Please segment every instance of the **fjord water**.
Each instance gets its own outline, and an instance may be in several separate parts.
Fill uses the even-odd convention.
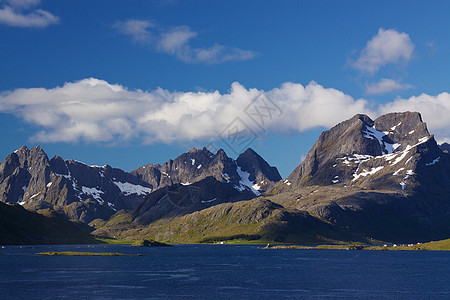
[[[445,299],[450,298],[450,252],[413,251],[409,252],[391,251],[300,250],[267,250],[252,246],[210,245],[178,245],[174,247],[136,248],[123,245],[69,245],[65,246],[10,246],[0,249],[0,298],[27,299],[33,298],[46,299],[62,298],[75,299],[133,299],[202,298],[281,298],[288,297],[322,299],[327,298],[344,298]],[[41,256],[29,255],[43,251],[67,251],[118,252],[126,254],[142,254],[142,256]]]

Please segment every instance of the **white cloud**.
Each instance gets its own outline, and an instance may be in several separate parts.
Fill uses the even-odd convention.
[[[294,131],[301,132],[318,127],[328,128],[358,113],[366,113],[371,116],[398,111],[419,111],[429,126],[430,131],[439,135],[439,140],[450,140],[450,94],[444,93],[434,96],[424,94],[406,99],[397,99],[389,103],[377,107],[363,99],[356,99],[338,90],[324,87],[314,82],[304,86],[298,83],[289,82],[266,92],[254,88],[248,89],[237,82],[233,83],[229,92],[223,94],[218,92],[173,92],[159,88],[151,91],[131,90],[118,84],[112,84],[98,79],[90,78],[49,89],[40,88],[20,89],[0,93],[0,112],[15,115],[38,128],[32,139],[44,142],[75,142],[82,141],[108,144],[134,140],[139,140],[145,143],[159,142],[164,143],[218,139],[221,132],[234,120],[238,117],[254,131],[260,133],[258,125],[244,113],[246,107],[259,95],[263,94],[273,101],[281,110],[283,114],[265,119],[264,130],[271,132],[285,133]]]
[[[382,79],[378,82],[373,84],[367,85],[366,90],[367,94],[380,94],[387,93],[395,91],[409,89],[413,87],[412,85],[408,84],[402,84],[401,82],[393,80],[394,79]]]
[[[190,45],[191,39],[196,37],[198,33],[192,30],[187,26],[182,26],[166,29],[160,28],[149,22],[144,20],[129,20],[124,22],[115,22],[114,27],[121,33],[130,36],[135,42],[139,42],[157,51],[175,56],[181,61],[189,63],[201,63],[216,64],[228,61],[240,61],[254,58],[257,54],[253,51],[230,47],[217,44],[210,47],[195,48]]]
[[[189,40],[197,35],[197,33],[192,31],[189,27],[185,26],[177,27],[170,30],[161,34],[160,39],[158,43],[158,46],[162,51],[173,54],[183,50],[186,46]]]
[[[417,96],[410,97],[409,99],[405,99],[399,98],[390,103],[380,106],[379,111],[380,114],[391,112],[413,111],[417,111],[421,113],[424,121],[426,122],[430,131],[437,135],[439,141],[450,141],[450,93],[444,92],[435,96],[424,94]]]
[[[135,42],[150,43],[152,36],[148,28],[154,27],[154,24],[150,22],[142,20],[130,20],[125,22],[117,22],[113,25],[118,31],[124,34],[131,36]]]
[[[314,82],[310,83],[306,86],[296,83],[285,83],[279,88],[273,89],[267,92],[267,96],[278,104],[283,112],[282,118],[275,119],[273,123],[274,129],[305,131],[315,127],[330,127],[358,113],[372,113],[368,106],[367,101],[361,99],[357,100],[350,96],[338,90],[330,88],[326,88]]]
[[[58,17],[47,11],[40,9],[38,9],[28,13],[23,12],[22,9],[28,8],[34,5],[39,4],[40,1],[27,0],[11,0],[7,2],[11,5],[9,6],[4,6],[0,11],[0,23],[10,26],[17,27],[38,28],[42,28],[59,22],[59,17]]]
[[[71,142],[83,140],[90,142],[110,142],[138,139],[148,142],[165,142],[214,139],[237,117],[241,117],[253,130],[258,130],[258,125],[245,115],[244,110],[262,91],[255,89],[247,89],[237,82],[233,83],[229,92],[224,94],[217,92],[171,92],[160,88],[152,91],[130,90],[120,85],[110,84],[106,81],[90,78],[51,89],[38,88],[18,89],[0,94],[0,112],[15,114],[40,130],[33,138],[39,141],[50,142]],[[266,129],[273,131],[304,131],[317,126],[329,127],[359,112],[367,111],[365,101],[357,100],[337,90],[325,88],[313,82],[305,86],[294,83],[285,83],[280,88],[272,89],[266,93],[283,111],[283,117],[267,120]]]
[[[413,58],[414,47],[415,47],[408,34],[391,29],[384,30],[381,27],[378,31],[377,35],[367,42],[366,47],[362,50],[358,59],[352,63],[352,66],[360,71],[372,74],[376,73],[382,66],[393,63],[408,62]]]

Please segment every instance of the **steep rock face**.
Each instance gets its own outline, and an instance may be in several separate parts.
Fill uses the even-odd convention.
[[[276,167],[271,166],[259,155],[252,149],[248,148],[246,151],[239,155],[236,162],[240,169],[240,173],[245,172],[249,174],[248,179],[251,182],[255,182],[255,189],[264,191],[268,189],[275,183],[282,179]]]
[[[0,165],[0,202],[19,203],[28,209],[35,211],[42,209],[51,208],[56,210],[72,219],[88,222],[98,218],[107,219],[119,209],[134,209],[152,189],[148,183],[141,181],[134,176],[119,169],[114,169],[107,165],[102,167],[91,166],[72,160],[64,161],[61,157],[55,156],[50,161],[44,151],[39,147],[34,147],[30,150],[25,146],[8,155],[8,156]]]
[[[5,202],[20,202],[24,198],[30,197],[36,193],[40,186],[44,185],[50,174],[48,158],[40,147],[34,147],[30,150],[25,146],[24,146],[7,156],[5,160],[0,165],[0,201]]]
[[[358,115],[322,133],[304,160],[287,179],[280,182],[269,192],[273,200],[286,206],[304,210],[341,226],[348,226],[352,229],[380,239],[393,240],[401,238],[405,240],[441,238],[450,235],[450,156],[439,148],[434,138],[428,131],[419,113],[408,112],[404,113],[391,113],[380,117],[373,121],[366,115]]]
[[[155,190],[161,188],[175,184],[189,185],[209,177],[213,178],[220,182],[228,183],[232,185],[240,191],[252,191],[256,196],[270,187],[281,178],[276,168],[269,166],[267,162],[251,149],[247,149],[236,161],[226,155],[225,151],[221,148],[215,155],[205,148],[199,150],[194,148],[189,151],[181,155],[174,160],[170,160],[162,165],[157,165],[149,164],[130,173],[145,181],[153,186]]]

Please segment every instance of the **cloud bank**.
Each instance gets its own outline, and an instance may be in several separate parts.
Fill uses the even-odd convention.
[[[113,27],[121,33],[131,37],[133,41],[147,46],[151,49],[177,57],[180,60],[187,63],[198,63],[217,64],[229,61],[241,61],[251,59],[257,56],[256,52],[237,48],[224,46],[219,44],[215,44],[209,47],[196,48],[191,46],[190,41],[199,34],[192,30],[187,26],[180,26],[167,29],[161,28],[153,23],[145,20],[129,20],[122,22],[116,22]]]
[[[228,93],[210,92],[174,92],[159,88],[152,91],[130,90],[120,85],[89,77],[80,81],[67,83],[62,86],[49,89],[40,88],[20,89],[0,93],[0,112],[13,114],[36,126],[37,131],[32,139],[43,142],[70,142],[119,143],[125,141],[140,140],[144,143],[167,143],[184,141],[217,139],[219,134],[236,118],[241,118],[250,129],[257,131],[262,129],[243,112],[257,97],[264,95],[278,106],[282,115],[265,120],[264,130],[272,132],[303,132],[316,127],[328,128],[358,113],[366,113],[373,117],[385,112],[415,110],[421,112],[431,131],[439,131],[444,139],[450,137],[450,94],[444,93],[434,96],[424,94],[406,99],[399,99],[374,109],[372,104],[363,99],[356,99],[338,90],[324,87],[314,82],[305,85],[289,82],[266,92],[256,89],[248,89],[237,82],[233,83]]]
[[[9,0],[4,2],[8,3],[0,10],[0,23],[10,26],[14,27],[35,28],[42,28],[46,27],[50,25],[59,23],[59,17],[58,17],[47,11],[40,9],[34,10],[30,12],[26,12],[23,10],[27,10],[32,7],[39,4],[41,0]]]

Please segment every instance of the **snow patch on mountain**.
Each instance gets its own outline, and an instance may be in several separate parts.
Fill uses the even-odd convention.
[[[250,173],[243,171],[240,166],[239,167],[238,165],[236,170],[241,179],[239,182],[240,184],[240,186],[236,186],[235,184],[235,188],[240,191],[246,190],[245,189],[245,187],[247,187],[257,196],[261,195],[261,193],[255,188],[258,187],[259,189],[259,186],[253,182],[249,180]]]
[[[366,126],[366,131],[362,131],[364,137],[366,138],[373,139],[371,140],[376,139],[380,145],[383,154],[389,154],[394,152],[396,148],[397,148],[401,145],[397,144],[391,144],[384,141],[383,138],[389,134],[389,132],[383,132],[379,131],[373,127],[370,127]],[[395,130],[396,126],[400,125],[400,122],[399,124],[391,128],[391,130]],[[395,147],[393,146],[396,145]]]
[[[373,168],[369,171],[368,171],[365,169],[362,170],[364,171],[358,174],[355,172],[353,175],[354,179],[351,181],[354,181],[358,179],[360,176],[365,177],[369,175],[372,175],[384,168],[384,166],[378,166],[380,167]]]
[[[209,203],[213,202],[217,200],[217,198],[214,198],[210,200],[202,200],[201,203]]]
[[[113,181],[113,182],[121,191],[125,196],[128,196],[132,194],[143,195],[145,195],[151,193],[152,189],[150,188],[139,185],[137,185],[127,182],[123,183],[118,181]]]
[[[115,208],[113,203],[107,202],[108,205],[112,210],[117,211],[117,209]]]
[[[400,175],[398,174],[403,170],[405,169],[403,167],[401,168],[392,174],[394,176]]]
[[[416,174],[412,171],[414,170],[407,170],[406,173],[405,177],[404,177],[402,182],[400,182],[400,185],[403,191],[404,190],[406,189],[406,180],[411,176]]]
[[[391,131],[394,131],[397,127],[401,125],[402,122],[399,122],[398,124],[390,128]]]
[[[352,163],[360,164],[361,163],[373,158],[373,156],[372,155],[368,155],[352,154],[354,155],[349,155],[341,158],[337,158],[337,160],[342,160],[342,163],[348,165],[349,165]]]
[[[81,191],[82,189],[83,194],[91,196],[96,200],[99,202],[103,203],[104,202],[102,198],[101,197],[102,194],[104,194],[104,192],[94,187],[94,188],[82,186]]]

